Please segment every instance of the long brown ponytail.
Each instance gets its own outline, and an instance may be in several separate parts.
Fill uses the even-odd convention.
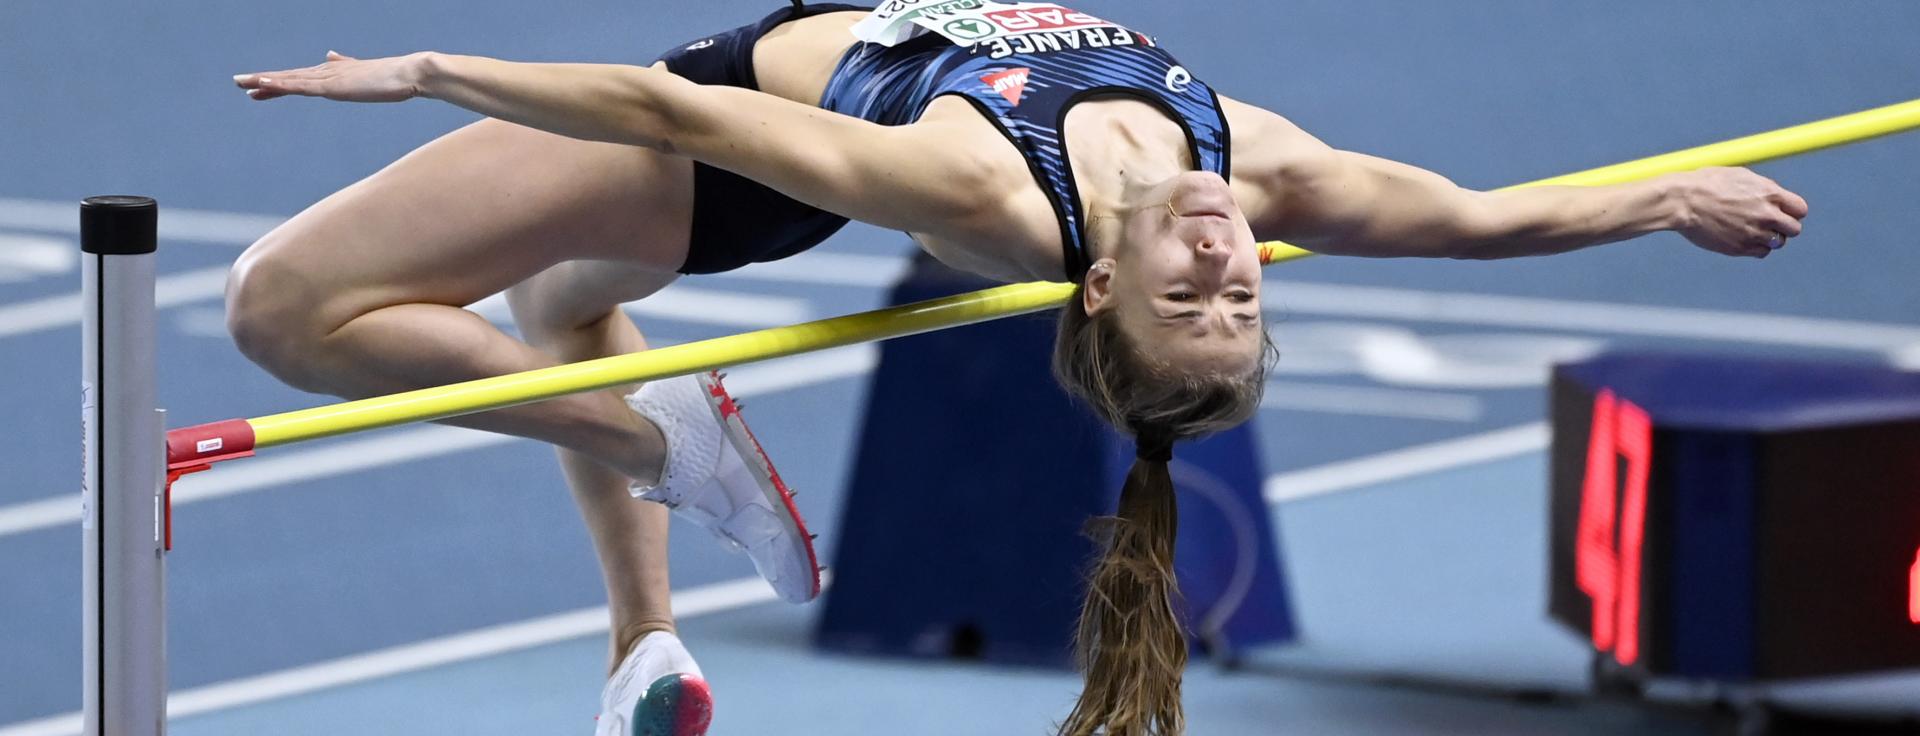
[[[1117,516],[1095,520],[1090,529],[1103,550],[1091,573],[1076,636],[1076,661],[1086,677],[1082,695],[1060,730],[1066,736],[1180,734],[1185,729],[1180,686],[1189,648],[1176,606],[1178,592],[1173,561],[1178,518],[1175,491],[1169,469],[1173,437],[1163,431],[1148,430],[1138,433],[1139,450],[1121,492]]]
[[[1095,519],[1089,528],[1101,552],[1092,569],[1076,635],[1076,660],[1085,677],[1082,695],[1060,728],[1062,736],[1157,736],[1181,734],[1185,728],[1180,689],[1188,648],[1177,606],[1178,592],[1173,563],[1178,518],[1175,488],[1169,470],[1174,443],[1237,425],[1256,413],[1273,349],[1269,341],[1252,370],[1236,375],[1201,375],[1169,371],[1141,357],[1114,320],[1088,316],[1077,288],[1063,310],[1052,365],[1059,382],[1114,426],[1134,435],[1139,447],[1120,494],[1117,516]]]

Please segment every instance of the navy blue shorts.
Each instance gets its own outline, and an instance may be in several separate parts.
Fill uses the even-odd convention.
[[[704,274],[728,271],[750,264],[789,257],[815,246],[844,226],[848,219],[798,201],[747,178],[697,161],[694,166],[694,199],[689,253],[679,272],[686,274]],[[781,23],[822,13],[845,11],[867,11],[872,8],[837,4],[795,5],[774,12],[758,22],[699,39],[659,56],[672,73],[702,85],[722,85],[758,90],[752,58],[756,41]]]

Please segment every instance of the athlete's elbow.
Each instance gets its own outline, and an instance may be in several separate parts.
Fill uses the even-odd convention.
[[[1492,231],[1445,219],[1435,219],[1417,222],[1399,222],[1383,228],[1363,228],[1336,239],[1336,243],[1324,249],[1314,248],[1319,252],[1370,257],[1451,259],[1458,260],[1485,260],[1505,257],[1498,247],[1503,240]]]
[[[1465,192],[1466,196],[1461,198],[1440,221],[1427,228],[1436,255],[1454,260],[1488,260],[1509,257],[1499,245],[1510,241],[1513,235],[1497,208],[1490,203],[1478,192]]]
[[[1445,234],[1430,245],[1429,249],[1435,256],[1455,260],[1466,260],[1479,261],[1509,258],[1521,254],[1514,251],[1515,239],[1507,235],[1490,231],[1464,231]]]
[[[645,147],[666,154],[673,154],[686,149],[687,140],[695,130],[695,116],[690,114],[686,88],[696,86],[669,72],[656,68],[635,67],[622,77],[620,86],[614,96],[622,118],[619,128],[623,131],[623,140],[617,142]]]
[[[1311,247],[1316,253],[1376,258],[1418,258],[1464,260],[1486,260],[1505,257],[1494,252],[1490,241],[1471,238],[1462,238],[1428,231],[1387,236],[1356,238],[1335,242],[1322,247]]]

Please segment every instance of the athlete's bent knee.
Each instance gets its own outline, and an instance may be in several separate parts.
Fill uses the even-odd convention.
[[[230,272],[226,292],[227,327],[241,353],[279,379],[309,391],[301,367],[327,331],[314,323],[318,304],[304,296],[310,289],[307,279],[257,246],[241,256]]]
[[[566,261],[507,289],[506,298],[515,322],[527,343],[551,352],[564,352],[567,346],[589,336],[598,334],[604,324],[620,307],[617,299],[604,295],[597,289],[591,268],[608,268],[605,264],[587,264]]]

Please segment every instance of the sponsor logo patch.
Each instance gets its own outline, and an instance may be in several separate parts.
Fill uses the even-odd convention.
[[[1024,67],[1003,70],[980,77],[982,82],[1016,106],[1020,103],[1026,89],[1031,69]]]

